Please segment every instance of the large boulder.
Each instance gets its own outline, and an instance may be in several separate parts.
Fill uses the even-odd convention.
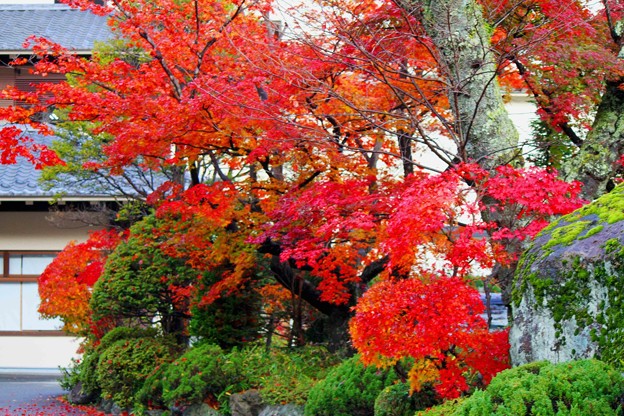
[[[620,185],[608,194],[551,224],[540,233],[521,257],[515,277],[512,298],[512,327],[510,332],[511,356],[513,366],[540,360],[559,362],[594,357],[610,362],[617,362],[624,357],[624,185]]]
[[[211,408],[208,404],[204,403],[193,405],[187,408],[182,412],[182,416],[218,416],[222,415],[218,411]]]

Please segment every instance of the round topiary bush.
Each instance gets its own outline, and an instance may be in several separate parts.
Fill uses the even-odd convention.
[[[546,416],[573,415],[612,416],[624,414],[622,407],[624,395],[624,378],[619,371],[602,362],[595,360],[583,360],[558,364],[553,364],[546,362],[537,362],[503,371],[496,376],[485,390],[476,392],[465,400],[445,406],[444,411],[434,408],[427,412],[417,413],[417,415],[468,415],[472,416],[509,415],[533,415]]]
[[[159,334],[157,330],[153,328],[136,328],[118,327],[111,330],[102,337],[102,339],[96,342],[91,338],[84,346],[84,352],[82,358],[73,362],[73,365],[65,369],[65,375],[61,382],[62,387],[67,390],[73,390],[78,384],[82,393],[99,398],[101,394],[101,388],[98,378],[98,365],[101,355],[110,347],[118,341],[141,338],[158,338]]]
[[[359,356],[354,356],[333,369],[328,373],[327,377],[314,386],[309,393],[308,400],[305,407],[305,416],[374,416],[374,408],[375,400],[383,389],[393,384],[398,379],[393,371],[381,370],[371,366],[366,366],[361,363]]]
[[[118,339],[101,351],[97,362],[96,377],[98,386],[101,390],[101,396],[112,401],[122,408],[130,408],[135,401],[136,395],[146,378],[153,372],[156,367],[172,360],[177,354],[177,345],[172,338],[162,337],[140,337],[127,339]]]

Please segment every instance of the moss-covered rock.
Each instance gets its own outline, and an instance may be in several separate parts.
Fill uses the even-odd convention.
[[[512,299],[513,321],[510,337],[512,363],[516,365],[542,360],[557,362],[596,357],[619,365],[624,357],[624,279],[624,185],[620,185],[608,194],[551,224],[538,235],[520,260],[515,278]]]

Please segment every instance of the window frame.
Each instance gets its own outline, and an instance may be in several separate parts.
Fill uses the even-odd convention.
[[[0,282],[37,282],[40,274],[10,274],[10,266],[9,262],[12,255],[53,255],[55,258],[61,251],[45,250],[38,250],[34,251],[24,250],[2,250],[0,251],[3,261],[3,265],[0,277]]]
[[[41,274],[29,274],[23,275],[10,273],[10,269],[9,260],[11,256],[20,255],[51,255],[57,257],[61,250],[0,250],[0,255],[3,262],[0,272],[0,291],[2,283],[37,283]],[[0,337],[9,336],[67,336],[67,334],[61,330],[47,329],[30,329],[26,330],[0,330]],[[20,289],[20,326],[23,324],[22,319],[23,308],[22,289]]]

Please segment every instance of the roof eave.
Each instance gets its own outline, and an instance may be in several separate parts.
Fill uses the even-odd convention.
[[[0,202],[55,202],[111,202],[128,201],[134,199],[130,197],[114,196],[62,196],[58,197],[53,195],[47,196],[0,196]]]
[[[25,50],[27,49],[21,50],[17,49],[15,50],[0,50],[0,55],[34,55],[34,54],[32,50]],[[92,55],[93,51],[91,50],[69,50],[69,53],[77,55]]]

